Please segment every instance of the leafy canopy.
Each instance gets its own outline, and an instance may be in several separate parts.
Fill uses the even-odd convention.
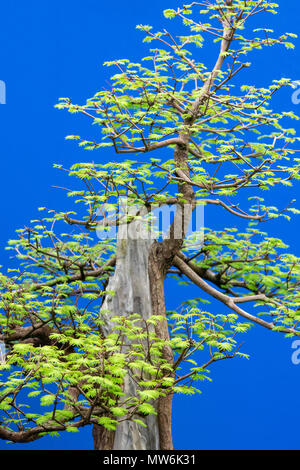
[[[99,424],[113,431],[122,420],[133,420],[144,427],[144,416],[155,413],[155,400],[171,392],[192,394],[199,390],[198,382],[208,379],[208,367],[214,362],[236,356],[248,357],[240,351],[238,336],[255,324],[290,335],[299,335],[299,259],[286,251],[287,245],[259,230],[261,222],[298,213],[296,208],[268,206],[259,193],[282,185],[291,186],[293,180],[299,179],[299,162],[296,147],[299,139],[288,125],[289,119],[299,119],[291,112],[274,112],[270,106],[273,95],[292,83],[286,78],[272,81],[264,87],[240,83],[239,75],[251,65],[248,59],[253,51],[278,45],[292,48],[291,38],[296,36],[288,32],[275,38],[272,30],[262,27],[251,30],[247,22],[257,15],[265,25],[268,13],[277,13],[277,4],[266,1],[219,0],[199,2],[163,12],[166,18],[182,22],[173,36],[168,30],[156,32],[148,25],[138,25],[149,48],[149,55],[138,64],[122,58],[105,64],[115,69],[108,89],[102,89],[83,104],[74,104],[70,98],[62,98],[56,108],[85,115],[98,127],[100,136],[98,141],[73,135],[67,137],[88,150],[101,150],[95,154],[96,163],[76,163],[69,170],[55,165],[77,181],[76,189],[67,191],[75,206],[65,213],[39,208],[47,214],[17,232],[17,239],[10,241],[8,247],[20,261],[20,267],[0,276],[0,337],[7,345],[7,360],[0,368],[0,438],[16,442],[26,442],[63,431],[73,432],[88,424]],[[203,245],[190,255],[188,240],[183,239],[166,273],[184,284],[190,283],[199,287],[199,298],[189,299],[175,311],[167,313],[170,336],[167,342],[157,333],[164,317],[153,315],[146,321],[136,314],[112,318],[112,333],[103,334],[105,314],[101,308],[107,289],[107,282],[114,269],[116,246],[108,231],[112,225],[131,222],[134,217],[118,213],[118,205],[121,197],[127,197],[129,204],[145,207],[151,213],[156,207],[190,204],[194,210],[197,205],[220,206],[233,220],[239,217],[249,224],[242,232],[230,227],[218,231],[213,227],[205,228]],[[123,383],[127,375],[134,378],[138,392],[136,396],[124,396]],[[101,163],[101,156],[107,146],[116,152],[115,162]],[[211,297],[219,301],[219,310],[214,315],[202,307]],[[173,351],[174,363],[167,361],[163,353],[166,343]],[[216,56],[216,63],[212,65],[205,51],[207,46]],[[202,234],[196,231],[190,235],[196,246]],[[241,207],[240,199],[245,195],[249,197],[248,205]],[[242,303],[252,304],[249,312],[240,307]],[[208,63],[199,62],[205,56]]]

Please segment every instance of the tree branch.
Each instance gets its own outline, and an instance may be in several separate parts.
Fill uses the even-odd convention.
[[[220,301],[228,307],[239,315],[270,330],[274,329],[275,325],[249,313],[237,306],[236,303],[241,302],[240,298],[232,297],[220,292],[211,286],[206,282],[191,269],[182,259],[175,255],[174,259],[173,264],[195,284],[212,297]],[[272,299],[270,299],[265,296],[259,296],[260,298],[257,296],[248,296],[248,299],[244,301],[257,300],[265,301],[272,302]],[[292,328],[282,328],[282,332],[288,333],[292,333],[300,337],[300,333]]]

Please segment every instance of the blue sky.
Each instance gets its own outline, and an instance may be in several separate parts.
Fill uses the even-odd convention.
[[[1,4],[1,18],[0,79],[6,83],[7,103],[0,106],[0,123],[1,180],[0,191],[1,219],[0,244],[0,265],[8,266],[10,262],[4,248],[8,239],[14,237],[14,231],[36,217],[38,207],[43,206],[59,209],[67,209],[67,202],[62,192],[51,186],[67,185],[66,177],[52,167],[54,162],[66,165],[91,158],[106,162],[112,154],[89,154],[75,147],[74,143],[63,140],[66,134],[89,134],[89,123],[85,120],[54,109],[59,97],[70,96],[74,102],[81,102],[101,88],[108,77],[108,70],[101,66],[105,60],[127,57],[135,61],[147,52],[135,25],[141,23],[172,28],[162,16],[162,10],[179,6],[180,2],[173,0],[154,0],[142,2],[133,0],[108,2],[99,0],[29,1],[12,0]],[[300,409],[298,400],[300,380],[300,366],[291,364],[292,340],[257,327],[247,336],[244,348],[251,356],[250,361],[236,360],[218,363],[212,370],[213,382],[204,384],[202,396],[194,398],[176,398],[174,406],[174,443],[176,449],[300,449],[300,438],[298,428]],[[255,63],[244,81],[262,85],[282,76],[300,80],[300,41],[297,39],[295,52],[277,48],[254,54]],[[46,438],[27,445],[9,445],[0,440],[0,449],[92,449],[91,432],[89,428],[74,435],[66,434],[59,438]],[[279,0],[280,14],[269,19],[276,32],[299,32],[300,3],[293,0]],[[271,223],[262,228],[274,236],[283,238],[295,254],[299,255],[299,216],[290,222]],[[290,90],[282,93],[274,100],[274,110],[292,110],[299,115],[300,107],[292,103]],[[190,288],[178,295],[172,283],[167,282],[168,308],[174,308],[186,295],[200,295]],[[291,190],[277,191],[276,200],[283,204],[300,196],[300,185]],[[219,227],[230,222],[220,211],[218,215]],[[213,220],[212,214],[207,214],[207,221]],[[300,135],[300,126],[296,123],[295,127]],[[205,59],[205,49],[200,53]]]

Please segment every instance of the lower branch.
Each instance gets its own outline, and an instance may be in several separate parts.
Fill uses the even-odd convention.
[[[214,298],[220,301],[228,307],[239,315],[272,331],[275,327],[275,324],[264,320],[247,312],[239,307],[236,303],[241,303],[243,298],[231,297],[217,290],[206,282],[191,269],[182,259],[175,255],[174,259],[173,264],[184,274],[196,285],[200,287],[203,291],[207,293]],[[271,302],[273,301],[264,296],[247,296],[247,301],[256,300],[265,300]],[[283,327],[281,331],[285,333],[292,333],[300,337],[300,332],[298,332],[292,328],[285,328]]]

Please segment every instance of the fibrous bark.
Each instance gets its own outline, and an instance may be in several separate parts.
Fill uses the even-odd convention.
[[[169,333],[167,324],[164,291],[164,281],[168,269],[172,264],[174,257],[181,248],[194,206],[194,192],[192,187],[184,182],[178,186],[185,200],[185,206],[177,205],[176,213],[167,238],[162,242],[153,241],[145,228],[145,221],[135,221],[128,225],[121,228],[118,235],[115,273],[109,282],[107,289],[115,292],[114,296],[107,296],[102,307],[103,312],[109,309],[110,315],[104,314],[106,321],[105,334],[109,333],[112,326],[110,320],[112,316],[139,313],[143,319],[147,319],[151,314],[164,316],[165,320],[156,327],[156,335],[166,342],[163,352],[163,357],[169,364],[173,364],[173,353],[171,348],[167,343],[169,339]],[[113,449],[144,450],[173,450],[171,419],[172,415],[172,394],[170,392],[158,399],[157,408],[157,417],[150,416],[146,418],[147,427],[142,429],[134,422],[126,421],[119,425],[114,435]],[[187,135],[181,135],[182,143],[175,148],[175,162],[178,170],[183,172],[185,176],[189,177]],[[136,385],[127,375],[124,386],[124,393],[129,396],[136,396]],[[100,440],[95,438],[98,426],[94,426],[95,442]]]
[[[111,318],[119,315],[126,316],[135,313],[139,314],[145,321],[152,315],[148,267],[149,250],[151,245],[151,240],[143,230],[143,222],[135,221],[127,226],[121,227],[118,234],[116,257],[116,265],[114,274],[110,279],[106,291],[113,291],[114,295],[107,295],[102,306],[102,317],[106,320],[103,330],[106,335],[112,331],[112,325]],[[102,426],[94,425],[93,433],[95,448],[97,450],[111,449],[116,450],[159,450],[159,434],[157,417],[153,415],[143,418],[147,427],[143,427],[134,422],[128,420],[119,424],[115,432],[105,430]],[[125,396],[137,396],[137,385],[128,374],[124,381],[124,390]]]

